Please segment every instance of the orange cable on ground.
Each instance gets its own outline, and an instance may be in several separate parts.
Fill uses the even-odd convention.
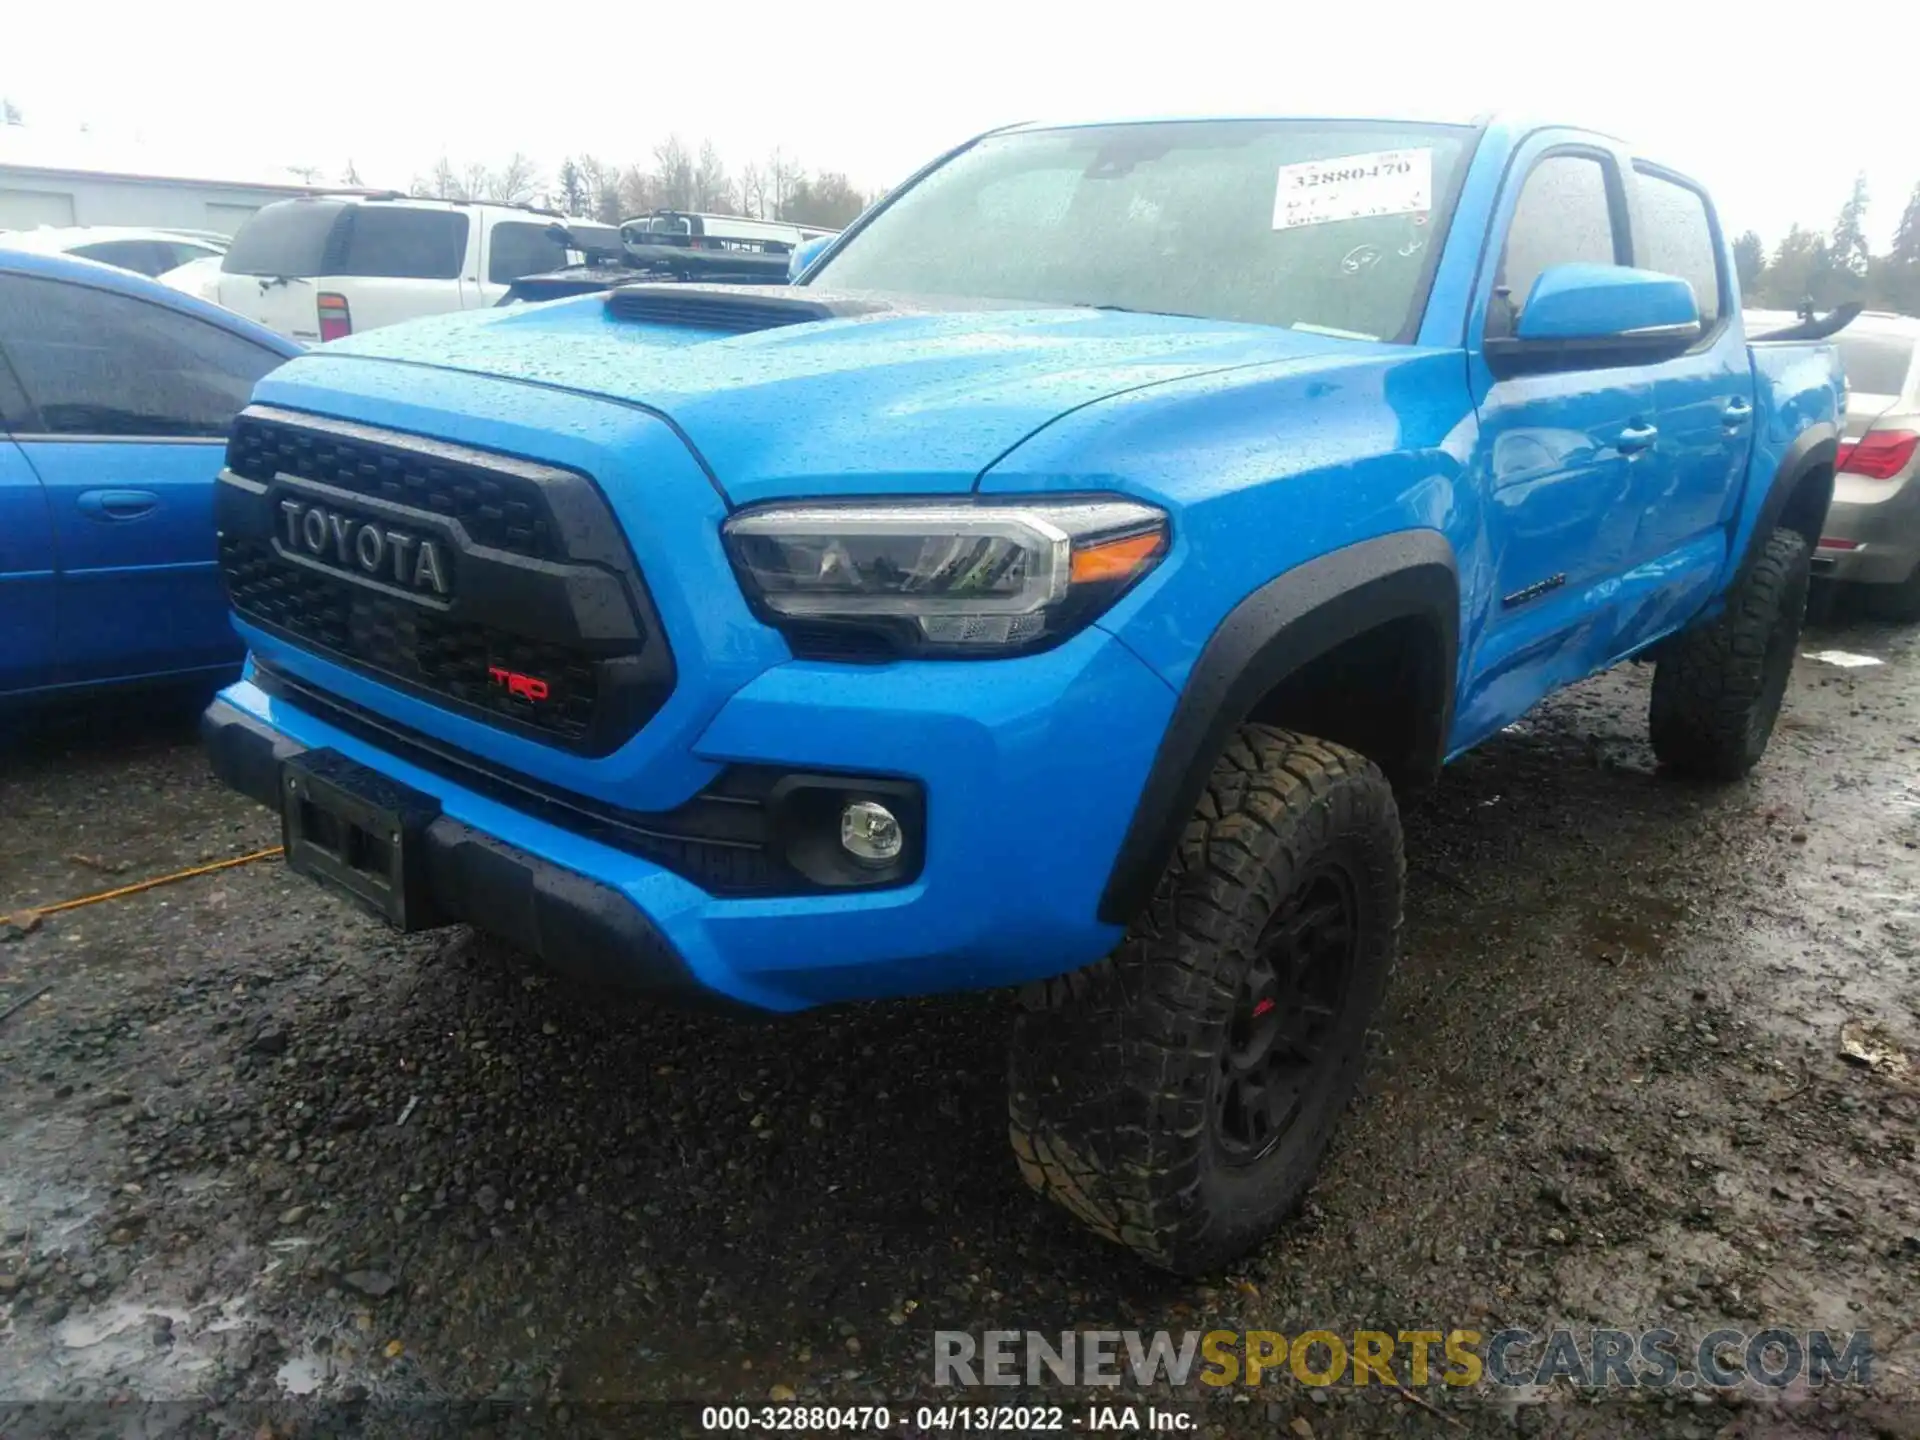
[[[283,847],[275,846],[252,853],[187,869],[103,892],[42,907],[30,907],[23,913],[45,916],[140,892],[182,880],[278,856],[283,853]]]

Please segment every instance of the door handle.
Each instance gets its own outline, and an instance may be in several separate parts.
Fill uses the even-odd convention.
[[[1753,411],[1751,403],[1742,398],[1736,398],[1728,402],[1723,411],[1723,423],[1729,427],[1737,427],[1745,423],[1751,418]]]
[[[1616,448],[1624,454],[1638,453],[1651,447],[1657,438],[1658,430],[1656,426],[1649,424],[1629,425],[1620,433],[1616,441]]]
[[[151,491],[123,489],[97,489],[83,492],[77,497],[76,504],[79,511],[89,519],[107,523],[123,522],[136,520],[154,511],[159,504],[159,496]]]

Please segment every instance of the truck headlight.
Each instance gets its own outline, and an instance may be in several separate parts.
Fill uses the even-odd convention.
[[[798,652],[847,656],[902,654],[931,656],[1008,655],[1047,647],[1087,624],[1158,563],[1167,544],[1167,515],[1153,506],[1118,498],[1084,497],[1058,500],[779,504],[737,514],[723,526],[728,550],[747,596],[763,619],[785,631]]]

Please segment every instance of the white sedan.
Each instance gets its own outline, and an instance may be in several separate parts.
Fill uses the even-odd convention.
[[[228,246],[228,238],[213,232],[113,226],[74,226],[0,232],[0,246],[42,253],[66,253],[151,277],[160,276],[188,263],[209,258],[217,262]]]

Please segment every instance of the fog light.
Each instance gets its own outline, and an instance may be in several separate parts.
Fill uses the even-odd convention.
[[[898,859],[903,847],[903,834],[898,819],[884,805],[871,801],[854,801],[844,807],[840,820],[840,837],[843,850],[863,864],[884,865]]]

